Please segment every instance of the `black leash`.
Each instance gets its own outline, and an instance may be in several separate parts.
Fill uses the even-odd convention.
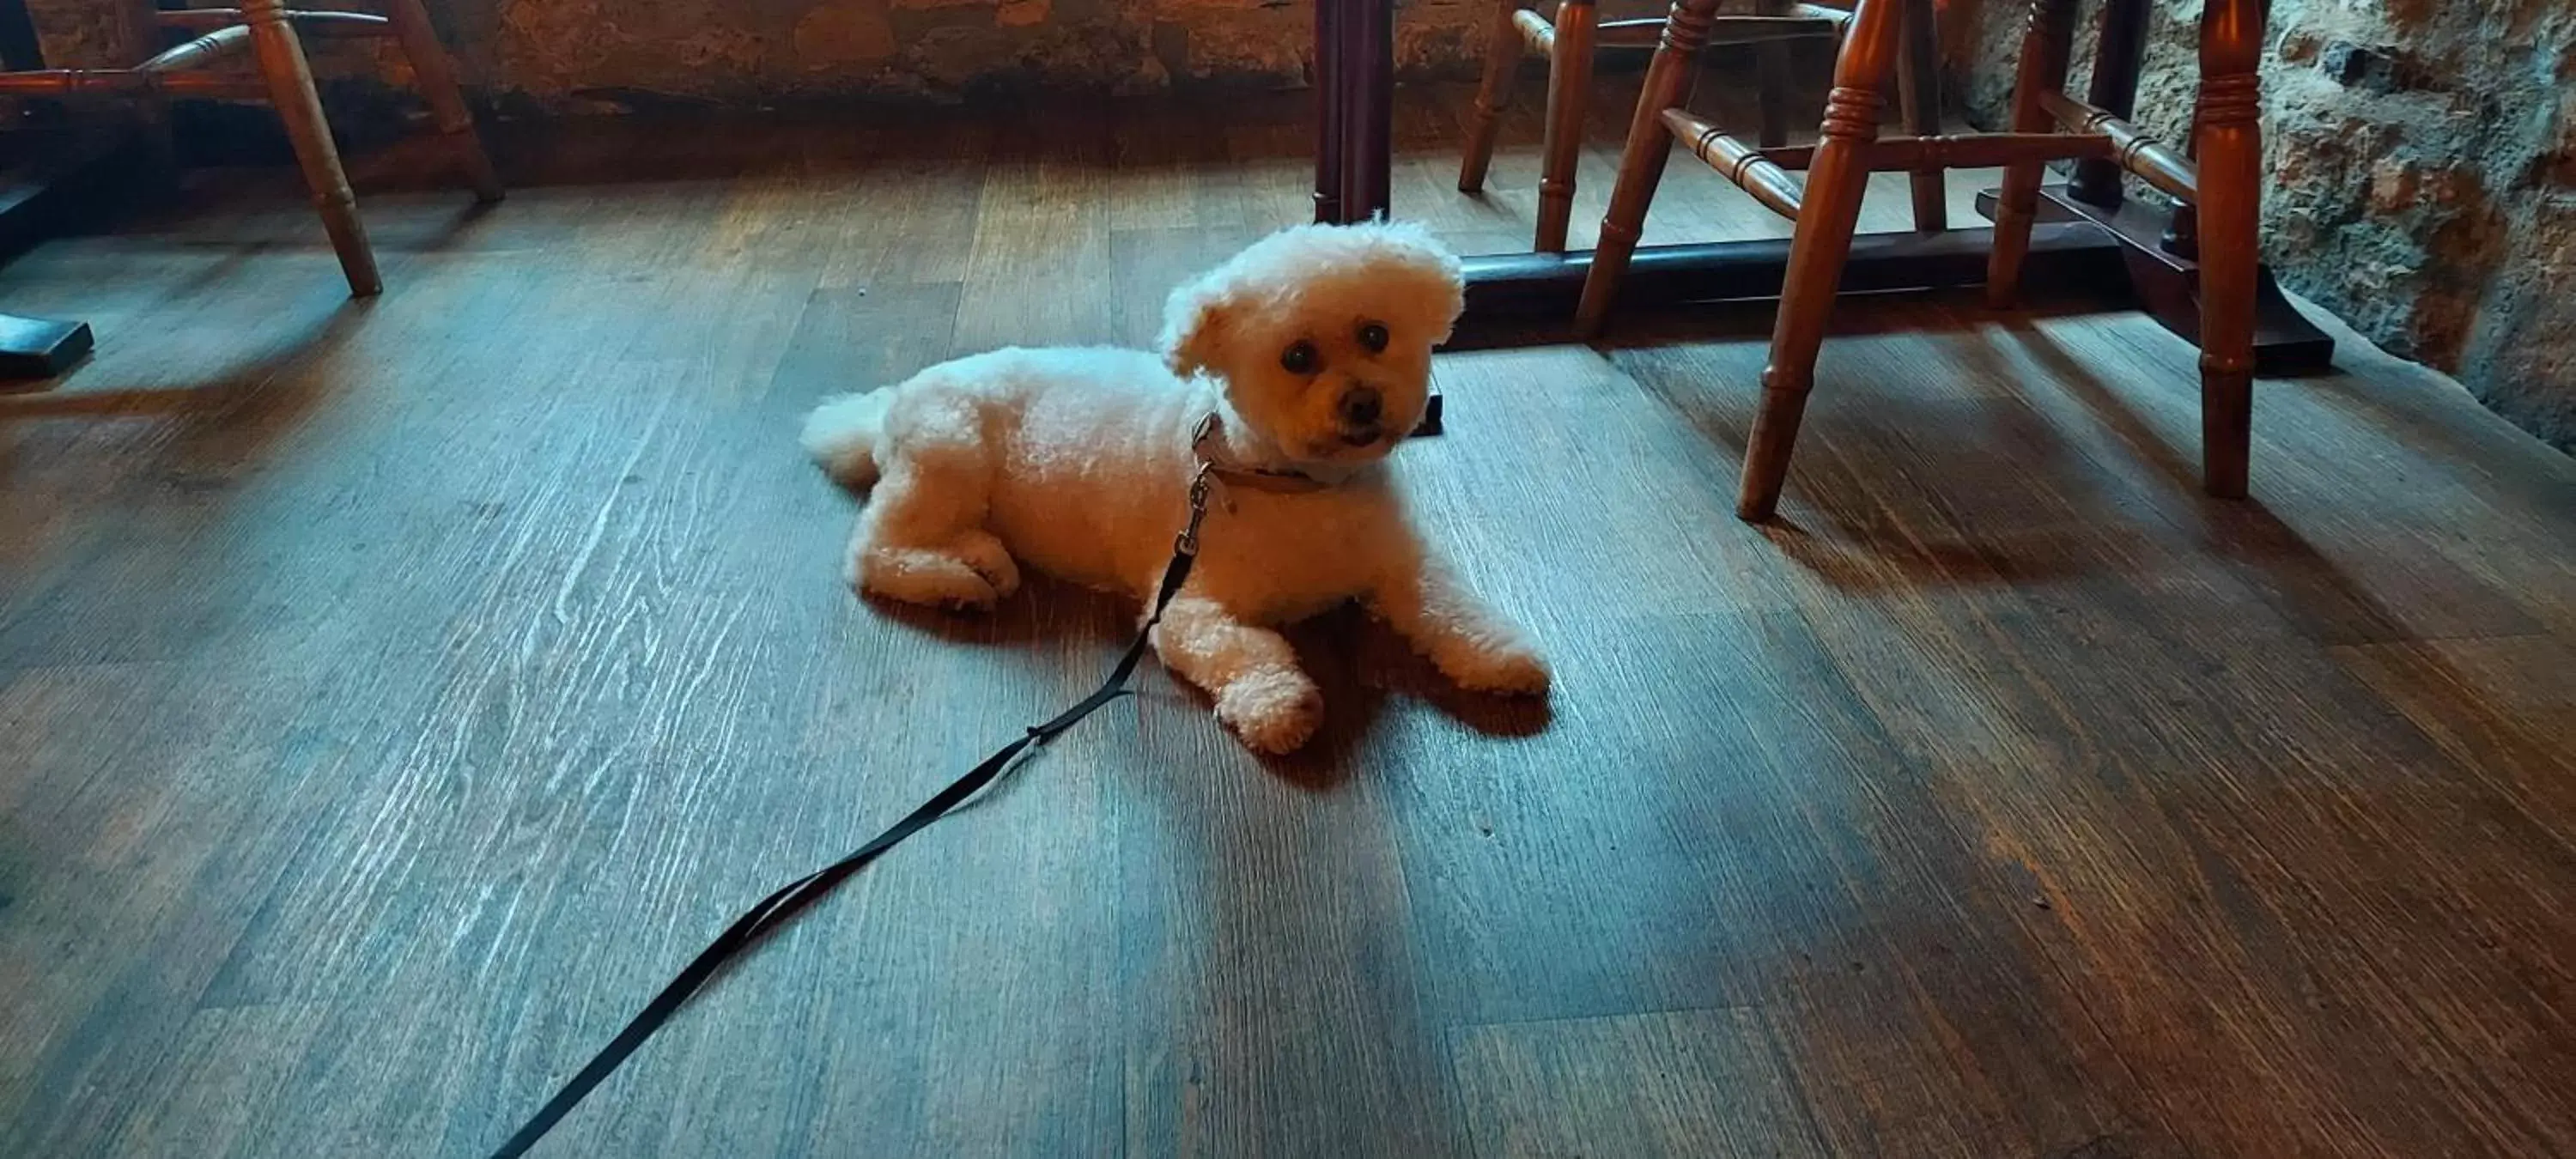
[[[821,899],[877,857],[944,816],[986,786],[1028,748],[1045,745],[1090,714],[1127,693],[1125,686],[1149,645],[1150,632],[1189,575],[1197,554],[1199,529],[1207,508],[1209,465],[1203,458],[1189,488],[1189,514],[1145,624],[1101,686],[1060,715],[1033,727],[946,787],[903,819],[841,860],[780,888],[741,915],[674,978],[636,1016],[504,1144],[493,1153],[493,1159],[521,1157],[688,1002],[718,970]],[[1213,418],[1201,424],[1197,440],[1203,442]]]

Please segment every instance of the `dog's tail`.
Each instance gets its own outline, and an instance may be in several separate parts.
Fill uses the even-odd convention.
[[[827,399],[805,419],[801,444],[830,477],[853,490],[871,487],[879,473],[874,451],[882,436],[884,419],[894,389],[888,388],[862,394],[846,394]]]

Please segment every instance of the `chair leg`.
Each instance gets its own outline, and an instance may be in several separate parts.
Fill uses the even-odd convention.
[[[482,203],[498,202],[504,195],[503,188],[477,134],[474,121],[463,100],[451,60],[419,0],[390,0],[385,9],[417,80],[422,95],[431,110],[437,131],[445,138],[459,172]]]
[[[1522,37],[1513,20],[1520,7],[1516,0],[1495,0],[1493,22],[1481,81],[1474,101],[1458,184],[1460,192],[1477,193],[1483,189],[1495,145],[1499,115],[1508,106],[1512,93],[1512,79],[1525,53]]]
[[[2071,45],[2071,0],[2030,0],[2013,95],[2012,131],[2025,133],[2046,132],[2054,121],[2042,102],[2046,94],[2063,89]],[[2022,162],[2007,165],[1997,200],[1986,295],[1990,305],[2001,309],[2016,300],[2023,259],[2027,254],[2045,168],[2042,162]]]
[[[1543,157],[1534,250],[1553,253],[1565,251],[1590,90],[1598,14],[1594,0],[1564,0],[1558,11],[1550,61]]]
[[[243,0],[241,6],[261,73],[296,154],[303,175],[354,296],[367,297],[381,293],[381,277],[317,95],[307,59],[284,13],[283,0]]]
[[[1684,102],[1695,77],[1698,55],[1709,35],[1718,0],[1673,0],[1661,41],[1647,71],[1626,138],[1621,161],[1577,309],[1576,332],[1586,340],[1599,334],[1615,295],[1617,281],[1625,271],[1641,233],[1643,221],[1670,155],[1671,137],[1661,118],[1663,112]]]
[[[2259,61],[2264,33],[2263,0],[2208,0],[2203,14],[2200,43],[2201,88],[2196,116],[2198,148],[2204,488],[2212,496],[2242,499],[2249,491],[2254,325],[2257,288],[2261,170]]]
[[[1853,6],[1851,30],[1837,60],[1835,79],[1799,214],[1739,492],[1737,515],[1748,521],[1767,520],[1776,511],[1813,378],[1814,367],[1851,245],[1869,172],[1861,150],[1874,140],[1898,43],[1898,0],[1862,0]]]
[[[1909,135],[1922,137],[1940,134],[1942,109],[1937,17],[1934,0],[1907,0],[1902,14],[1903,50],[1897,62],[1902,124]],[[1937,167],[1910,171],[1910,186],[1914,227],[1921,232],[1940,232],[1947,229],[1945,172]]]

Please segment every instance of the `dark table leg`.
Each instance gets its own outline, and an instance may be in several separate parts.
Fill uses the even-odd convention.
[[[1352,125],[1344,133],[1350,150],[1344,167],[1345,185],[1344,211],[1354,221],[1389,215],[1391,199],[1393,52],[1393,0],[1350,0],[1351,48],[1354,60],[1362,62],[1351,100]]]
[[[1342,175],[1347,149],[1342,133],[1347,101],[1344,76],[1345,58],[1341,42],[1344,0],[1318,0],[1315,7],[1313,80],[1316,96],[1317,133],[1315,183],[1313,193],[1316,223],[1342,224]]]
[[[2095,67],[2088,95],[2088,102],[2126,120],[2132,117],[2145,47],[2145,35],[2149,6],[2145,0],[2106,0],[2101,15],[2101,29]],[[2078,161],[2068,187],[2072,196],[2107,209],[2116,209],[2122,201],[2122,169],[2117,162],[2103,157]]]
[[[1355,223],[1388,213],[1390,198],[1393,61],[1391,0],[1320,0],[1317,6],[1315,79],[1318,92],[1318,142],[1315,198],[1317,222]]]

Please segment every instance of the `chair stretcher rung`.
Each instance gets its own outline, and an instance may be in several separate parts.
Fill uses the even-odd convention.
[[[1871,143],[1863,152],[1872,171],[1978,168],[1997,167],[2015,163],[2110,157],[2112,147],[2108,139],[2097,135],[1991,133],[1882,139]]]
[[[1682,108],[1664,110],[1660,119],[1692,153],[1763,206],[1793,220],[1798,217],[1804,189],[1798,179],[1763,155],[1762,151],[1726,134],[1722,129]]]
[[[1526,48],[1531,54],[1544,56],[1551,53],[1555,37],[1555,31],[1549,21],[1534,10],[1522,9],[1514,13],[1513,24],[1520,34]]]
[[[388,37],[396,34],[391,22],[386,16],[360,12],[288,10],[285,15],[297,28],[299,34],[321,37]],[[204,8],[159,11],[156,18],[162,27],[179,30],[205,32],[245,23],[246,18],[240,8]]]
[[[2130,122],[2093,105],[2056,93],[2046,93],[2041,97],[2044,107],[2059,123],[2078,133],[2097,134],[2108,143],[2108,156],[2152,186],[2169,195],[2197,203],[2197,167],[2193,161]]]
[[[1781,40],[1834,38],[1848,25],[1848,15],[1809,5],[1799,6],[1824,15],[1719,16],[1713,20],[1708,45],[1742,45]],[[1667,20],[1659,17],[1603,21],[1596,27],[1596,47],[1632,50],[1657,48]],[[1543,55],[1550,51],[1554,36],[1552,24],[1534,10],[1524,9],[1514,15],[1514,24],[1531,53]]]
[[[147,73],[169,73],[193,70],[247,49],[249,45],[250,29],[242,24],[217,29],[161,52],[136,67],[135,71]]]
[[[1997,133],[1879,139],[1858,145],[1864,168],[1874,171],[1996,167],[2017,162],[2113,157],[2113,147],[2109,138],[2093,135]],[[1756,149],[1761,158],[1788,171],[1803,171],[1813,167],[1815,147],[1802,145]]]
[[[1713,18],[1707,42],[1712,45],[1750,44],[1781,40],[1827,38],[1839,37],[1849,24],[1849,15],[1810,5],[1798,5],[1803,11],[1791,14],[1761,15],[1723,15]]]

